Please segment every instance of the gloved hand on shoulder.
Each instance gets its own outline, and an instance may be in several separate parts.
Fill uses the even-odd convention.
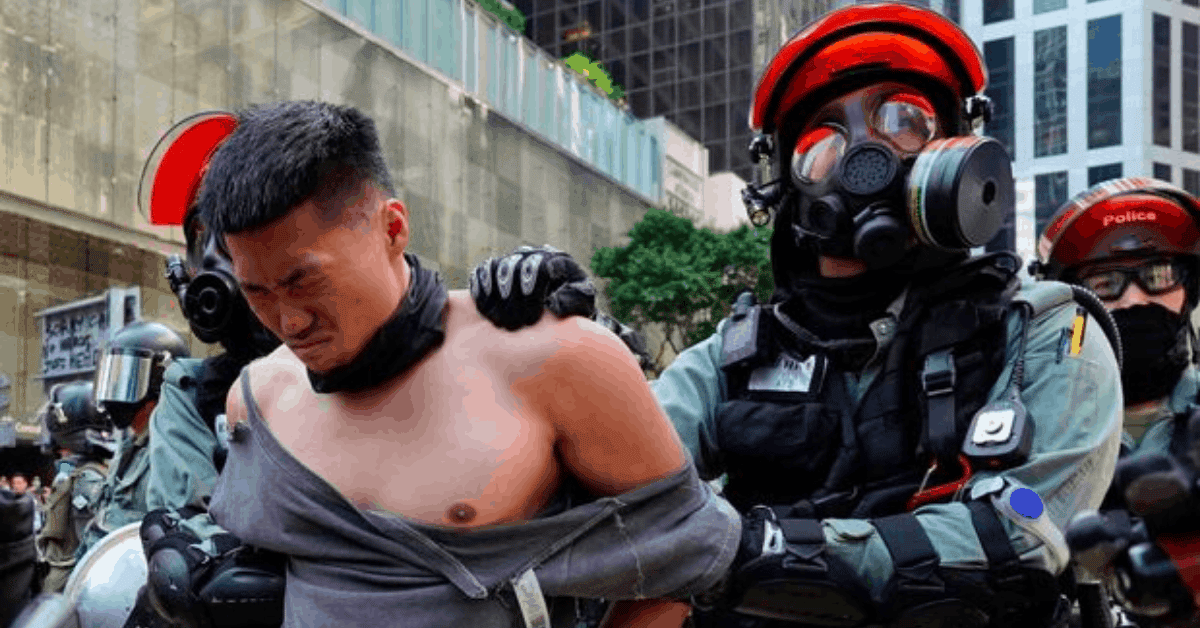
[[[470,290],[479,312],[499,327],[512,331],[537,323],[546,309],[560,318],[575,315],[593,319],[617,335],[637,358],[643,370],[654,365],[644,339],[637,331],[596,310],[594,285],[584,269],[568,254],[546,244],[542,247],[519,247],[507,256],[486,259],[470,272]]]

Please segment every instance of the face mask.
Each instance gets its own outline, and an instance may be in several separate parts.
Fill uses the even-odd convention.
[[[910,241],[945,250],[964,250],[987,243],[1016,206],[1009,154],[993,139],[975,136],[933,140],[938,124],[931,103],[918,95],[889,88],[866,88],[836,101],[823,111],[823,121],[800,135],[793,153],[790,177],[796,191],[789,198],[795,209],[795,237],[815,239],[820,254],[861,259],[871,268],[883,268],[898,263],[910,248]]]
[[[1162,398],[1173,390],[1188,362],[1186,318],[1155,303],[1114,310],[1110,311],[1121,334],[1124,355],[1123,359],[1122,380],[1125,403],[1129,405]]]

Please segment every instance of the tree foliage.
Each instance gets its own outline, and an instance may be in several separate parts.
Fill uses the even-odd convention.
[[[773,288],[769,257],[770,230],[742,226],[728,233],[718,233],[708,228],[698,228],[689,220],[659,209],[651,209],[629,232],[630,243],[626,246],[600,248],[593,256],[591,266],[595,274],[610,280],[606,290],[615,318],[640,329],[651,323],[662,324],[667,339],[656,355],[658,365],[668,344],[676,353],[714,333],[718,322],[729,315],[733,299],[746,288],[752,290],[761,302],[768,299]]]

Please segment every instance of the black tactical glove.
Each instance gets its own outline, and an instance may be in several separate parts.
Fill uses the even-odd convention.
[[[585,271],[568,254],[547,245],[539,248],[521,246],[508,255],[500,258],[489,258],[476,266],[470,275],[470,291],[480,313],[498,326],[511,331],[535,324],[546,308],[559,317],[577,315],[592,318],[595,314],[595,288]]]
[[[504,257],[487,259],[474,268],[470,275],[470,291],[480,313],[498,326],[511,331],[535,324],[547,309],[559,318],[577,314],[595,320],[617,335],[637,358],[642,368],[646,369],[653,365],[653,360],[647,351],[645,341],[638,332],[608,316],[598,313],[595,306],[595,287],[585,271],[570,255],[546,244],[538,248],[523,246]]]
[[[31,497],[0,489],[0,626],[7,626],[31,597],[35,580],[35,565],[37,556],[33,530],[34,503]]]
[[[234,536],[228,533],[215,535],[210,540],[215,552],[211,554],[199,549],[200,540],[181,526],[179,516],[164,509],[150,512],[142,522],[141,536],[148,562],[146,597],[157,613],[174,624],[188,628],[278,628],[283,618],[284,561],[282,556],[245,546]]]

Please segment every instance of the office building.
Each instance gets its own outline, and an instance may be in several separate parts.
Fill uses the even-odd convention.
[[[1013,170],[1018,183],[1017,250],[1029,261],[1033,255],[1035,241],[1056,209],[1072,195],[1099,181],[1122,176],[1150,176],[1169,181],[1194,193],[1200,193],[1200,0],[1173,2],[1162,0],[984,0],[963,5],[963,25],[983,52],[990,75],[989,95],[996,105],[996,117],[988,127],[989,134],[1004,142],[1013,156]]]
[[[754,8],[751,0],[517,0],[514,4],[528,16],[527,36],[560,60],[580,50],[605,64],[614,81],[624,88],[631,111],[638,118],[664,117],[690,136],[700,139],[709,152],[709,172],[733,171],[744,180],[750,179],[748,111],[755,75],[752,58]]]

